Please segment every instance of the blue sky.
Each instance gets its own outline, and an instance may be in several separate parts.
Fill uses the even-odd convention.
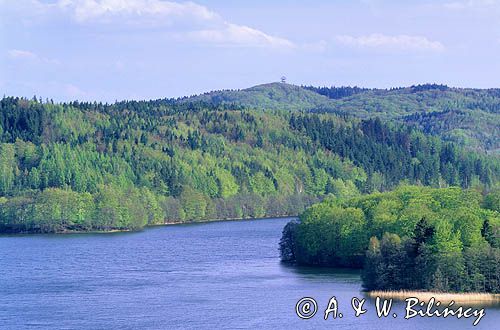
[[[500,0],[390,1],[375,0],[331,1],[264,0],[242,1],[203,0],[192,2],[180,2],[156,0],[0,0],[0,90],[1,94],[30,97],[36,95],[57,100],[87,100],[110,101],[125,99],[145,99],[182,96],[218,89],[235,89],[278,80],[284,74],[290,83],[320,85],[355,85],[367,87],[390,87],[429,82],[443,83],[461,87],[500,87]]]

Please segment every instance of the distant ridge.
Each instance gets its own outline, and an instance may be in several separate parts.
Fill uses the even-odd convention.
[[[325,87],[299,86],[285,83],[275,82],[258,85],[244,89],[215,91],[179,100],[179,102],[193,102],[200,101],[218,105],[229,105],[233,104],[253,109],[296,111],[323,113],[330,113],[362,119],[377,117],[387,121],[395,121],[416,127],[426,132],[460,144],[475,150],[482,150],[491,153],[500,153],[500,89],[484,89],[458,88],[437,84],[425,84],[385,89],[375,89],[355,87]]]

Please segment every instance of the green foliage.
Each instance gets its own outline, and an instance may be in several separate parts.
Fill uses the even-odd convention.
[[[318,116],[304,115],[292,115],[290,119],[290,127],[294,130],[305,134],[328,150],[336,153],[345,158],[349,159],[368,174],[368,179],[362,190],[369,192],[390,189],[405,179],[410,183],[436,186],[449,185],[459,185],[463,187],[470,187],[474,185],[492,186],[500,178],[500,163],[496,156],[488,157],[483,155],[467,152],[452,143],[444,142],[437,138],[425,135],[410,128],[390,125],[382,123],[380,119],[365,120],[358,123],[344,124],[330,117],[323,118]]]
[[[92,195],[87,192],[81,193],[55,188],[49,188],[43,191],[5,199],[0,205],[0,230],[7,232],[57,232],[70,231],[140,229],[149,222],[155,223],[161,215],[155,207],[153,194],[145,189],[138,190],[134,189],[124,191],[108,186],[100,186],[96,194]]]
[[[13,144],[2,144],[0,147],[0,193],[5,194],[10,191],[13,187],[15,179],[17,169],[17,165],[15,155],[15,150]]]
[[[186,187],[183,191],[180,197],[181,204],[185,215],[186,219],[193,220],[197,220],[205,218],[205,214],[207,205],[207,202],[203,194],[195,190]]]
[[[359,266],[361,263],[366,241],[366,223],[364,215],[360,209],[351,207],[345,208],[335,205],[335,201],[332,201],[315,205],[304,212],[301,216],[301,222],[295,233],[294,254],[299,263],[320,265],[339,266]]]
[[[235,179],[230,172],[224,169],[217,169],[215,175],[217,179],[217,183],[219,188],[219,197],[226,198],[236,195],[238,192],[239,187]]]
[[[484,199],[483,206],[488,209],[495,211],[500,212],[500,189],[497,189],[490,192],[486,195]]]
[[[291,262],[296,260],[295,251],[296,249],[295,242],[297,242],[297,238],[295,236],[297,232],[297,227],[299,224],[299,222],[294,220],[287,223],[284,228],[282,234],[279,245],[280,249],[280,256],[282,261],[287,262]]]

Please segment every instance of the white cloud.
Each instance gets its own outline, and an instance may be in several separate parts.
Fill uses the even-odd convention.
[[[180,2],[156,0],[60,0],[50,3],[39,0],[25,0],[18,3],[9,3],[10,6],[17,6],[17,12],[22,16],[31,6],[38,16],[68,18],[76,24],[83,25],[90,28],[98,28],[102,25],[117,30],[127,27],[136,30],[154,28],[158,29],[168,35],[174,35],[180,39],[209,43],[219,45],[236,45],[250,47],[290,48],[294,46],[292,42],[286,39],[271,35],[254,28],[225,21],[220,15],[204,6],[191,2]]]
[[[42,57],[35,53],[31,51],[25,50],[15,49],[11,49],[7,51],[7,53],[8,57],[13,60],[19,60],[37,62],[41,62],[49,64],[59,64],[58,60]]]
[[[391,35],[375,34],[371,34],[366,36],[358,36],[358,37],[346,35],[341,35],[334,38],[337,42],[345,45],[364,48],[394,49],[412,51],[432,51],[437,52],[445,50],[444,45],[438,41],[432,41],[425,37],[421,36],[399,35],[389,36]]]
[[[182,3],[157,0],[59,0],[57,4],[58,7],[69,12],[76,20],[80,22],[100,20],[106,21],[112,18],[130,18],[136,20],[140,18],[152,18],[163,19],[163,23],[166,23],[164,19],[177,17],[191,18],[203,20],[210,20],[219,16],[205,7],[191,2]]]
[[[25,50],[12,49],[7,51],[8,56],[13,59],[21,59],[36,60],[39,58],[38,57],[35,53]]]
[[[269,35],[259,30],[254,29],[247,26],[233,24],[225,22],[223,28],[215,29],[209,29],[190,32],[189,35],[192,39],[221,44],[235,44],[245,46],[263,46],[261,47],[270,46],[280,48],[293,48],[294,44],[289,40]]]

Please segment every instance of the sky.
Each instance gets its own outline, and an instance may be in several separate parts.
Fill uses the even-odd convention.
[[[280,80],[285,75],[289,83],[322,86],[354,86],[386,88],[424,83],[440,83],[458,87],[500,88],[500,0],[389,1],[377,0],[324,1],[316,0],[256,0],[248,1],[198,0],[193,2],[153,0],[0,0],[0,91],[3,95],[48,98],[58,101],[81,100],[110,102],[127,99],[151,99],[186,96],[219,89],[238,89]]]

